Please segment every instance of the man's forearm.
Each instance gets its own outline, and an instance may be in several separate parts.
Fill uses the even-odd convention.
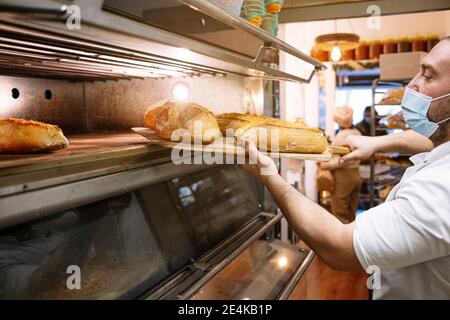
[[[427,138],[411,130],[408,130],[401,133],[392,135],[388,135],[374,138],[376,141],[376,152],[397,152],[405,154],[416,154],[424,152],[429,152],[434,148],[433,143]]]
[[[332,267],[339,270],[358,271],[362,271],[362,268],[356,256],[353,246],[352,239],[354,224],[345,225],[320,206],[311,201],[288,184],[278,174],[265,179],[264,182],[269,191],[279,206],[289,223],[303,241]]]

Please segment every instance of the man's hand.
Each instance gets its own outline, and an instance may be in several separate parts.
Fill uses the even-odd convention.
[[[247,139],[245,142],[245,148],[248,154],[248,159],[246,159],[246,164],[242,165],[243,168],[250,173],[260,179],[264,184],[269,177],[279,174],[278,173],[277,168],[273,160],[269,157],[259,152],[254,142]]]
[[[346,144],[352,152],[340,158],[339,162],[342,164],[355,160],[365,160],[371,157],[377,150],[378,142],[376,137],[369,137],[363,136],[351,135],[346,138]]]

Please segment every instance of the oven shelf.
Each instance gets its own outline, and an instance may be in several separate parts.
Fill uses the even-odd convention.
[[[168,180],[179,175],[191,173],[210,167],[206,165],[176,165],[172,163],[170,156],[170,150],[149,144],[147,140],[136,134],[135,133],[98,133],[78,135],[68,135],[71,146],[66,149],[48,154],[13,156],[0,156],[0,178],[2,182],[0,189],[0,207],[2,211],[0,215],[0,228],[23,222],[54,213],[137,189],[150,184]]]
[[[134,133],[122,132],[111,132],[107,133],[96,133],[67,135],[70,144],[68,148],[50,153],[19,155],[0,155],[0,178],[2,182],[0,189],[0,198],[17,194],[53,187],[59,185],[73,183],[77,181],[83,181],[97,177],[170,162],[170,151],[155,145],[149,144],[147,140]]]
[[[69,146],[64,149],[50,153],[46,153],[22,155],[4,155],[0,156],[0,178],[9,175],[58,167],[102,160],[109,160],[113,158],[121,157],[140,154],[158,154],[167,153],[167,150],[155,145],[151,145],[148,140],[135,133],[121,132],[105,132],[101,133],[94,133],[67,135],[69,142]]]

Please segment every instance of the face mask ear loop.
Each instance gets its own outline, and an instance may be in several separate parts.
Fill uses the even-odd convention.
[[[442,99],[450,96],[450,93],[447,94],[433,99],[432,100],[433,103],[434,101]]]
[[[440,125],[450,120],[450,117],[447,117],[447,118],[440,121],[435,124]]]

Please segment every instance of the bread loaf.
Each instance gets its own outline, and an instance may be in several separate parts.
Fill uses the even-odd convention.
[[[401,87],[403,88],[399,88],[393,89],[387,92],[386,93],[383,98],[379,103],[381,105],[397,105],[402,103],[403,97],[405,92],[405,88]]]
[[[149,107],[146,112],[144,116],[144,119],[146,127],[153,129],[155,129],[155,124],[157,116],[166,108],[167,108],[168,104],[169,101],[167,99],[158,102]]]
[[[58,126],[46,124],[35,121],[10,118],[6,119],[0,119],[0,154],[19,154],[37,152],[46,152],[61,149],[68,146],[68,141],[61,130]]]
[[[158,136],[164,139],[174,141],[181,141],[189,138],[193,141],[200,141],[203,143],[210,143],[220,136],[220,132],[217,121],[213,113],[198,104],[192,103],[183,103],[171,101],[167,101],[164,105],[150,110],[146,113],[146,124],[149,126],[154,123],[153,129]]]
[[[303,122],[298,122],[294,123],[264,116],[230,113],[222,114],[217,117],[219,126],[224,137],[233,134],[237,141],[241,141],[245,139],[251,139],[257,144],[259,149],[266,151],[290,152],[301,153],[321,153],[327,150],[328,143],[322,132],[318,129],[310,127]]]

